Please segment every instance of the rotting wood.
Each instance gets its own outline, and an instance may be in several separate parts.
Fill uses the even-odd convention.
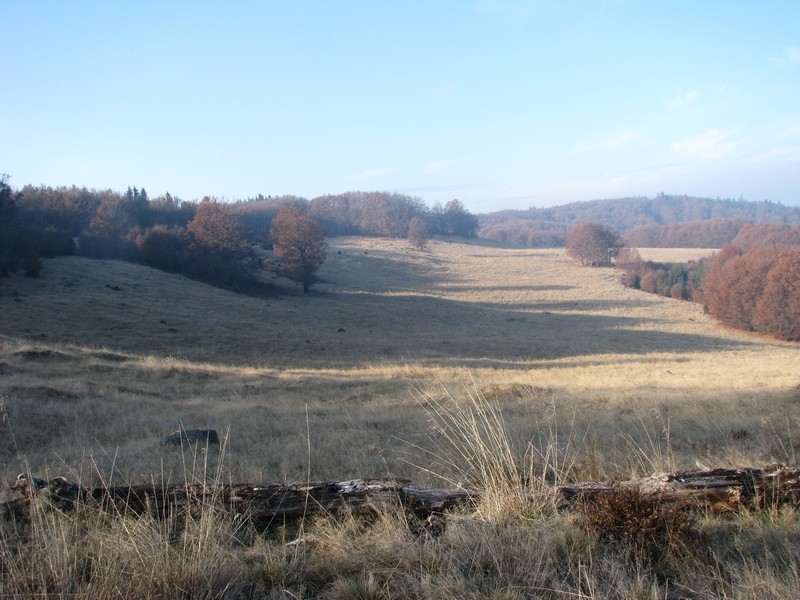
[[[302,484],[274,483],[269,484],[165,485],[102,486],[89,489],[68,482],[62,477],[56,477],[34,494],[0,503],[0,518],[22,520],[29,518],[32,500],[41,499],[66,512],[78,505],[94,506],[110,512],[151,516],[160,520],[174,515],[199,514],[201,507],[214,506],[237,518],[249,520],[261,530],[272,525],[322,514],[369,513],[387,505],[398,506],[420,518],[479,501],[480,492],[464,489],[423,489],[412,485],[410,481],[356,480],[337,482],[313,482]],[[619,482],[584,482],[531,493],[531,498],[553,497],[559,510],[572,510],[583,501],[589,501],[620,487],[638,490],[643,497],[696,509],[726,512],[800,503],[800,468],[775,464],[760,468],[718,469],[670,473]]]
[[[198,514],[202,507],[210,506],[223,510],[234,517],[250,520],[257,528],[266,528],[272,525],[322,514],[371,513],[387,505],[399,506],[421,518],[465,504],[475,495],[467,490],[437,490],[416,488],[409,481],[359,480],[336,482],[314,482],[299,484],[276,483],[266,484],[167,485],[149,484],[126,486],[97,487],[90,490],[77,486],[57,485],[55,477],[49,485],[39,491],[33,498],[41,498],[59,509],[70,510],[77,504],[99,507],[108,512],[124,514],[147,515],[160,519],[182,514]],[[0,503],[0,518],[24,520],[29,517],[32,498],[28,496]]]
[[[800,500],[800,469],[780,464],[772,464],[762,468],[749,468],[731,469],[725,468],[657,474],[647,477],[619,482],[590,482],[558,487],[558,508],[563,509],[573,508],[581,500],[591,501],[593,497],[607,493],[619,487],[636,490],[645,498],[658,501],[663,504],[675,504],[691,509],[699,509],[722,513],[740,510],[751,510],[786,504],[797,505]]]

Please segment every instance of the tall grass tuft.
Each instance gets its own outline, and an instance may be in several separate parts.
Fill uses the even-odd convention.
[[[539,429],[538,439],[519,440],[507,423],[498,400],[486,398],[474,385],[467,391],[465,400],[458,401],[440,384],[425,390],[414,390],[416,398],[426,412],[429,424],[428,432],[432,450],[417,448],[434,459],[431,467],[420,467],[456,486],[480,491],[479,513],[481,517],[495,521],[523,517],[537,517],[555,508],[554,484],[568,480],[576,462],[577,453],[576,440],[570,435],[560,441],[557,424],[551,421]]]
[[[179,509],[165,520],[107,511],[90,503],[79,505],[69,512],[54,510],[43,495],[33,495],[30,518],[27,522],[3,524],[0,535],[0,597],[141,598],[214,598],[241,597],[251,584],[238,549],[244,536],[242,523],[217,508],[217,499],[211,495],[202,498],[197,506]],[[222,476],[222,450],[219,465],[213,473],[208,472],[208,448],[195,449],[186,460],[185,486],[201,482],[217,490]]]

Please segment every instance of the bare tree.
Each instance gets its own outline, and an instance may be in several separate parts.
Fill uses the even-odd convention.
[[[425,250],[430,237],[430,232],[427,224],[423,218],[416,216],[410,220],[408,227],[408,233],[407,237],[410,243],[419,250]]]

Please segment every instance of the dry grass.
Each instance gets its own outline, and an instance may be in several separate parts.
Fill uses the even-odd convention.
[[[419,477],[406,463],[402,441],[424,443],[427,418],[410,391],[435,384],[464,399],[467,387],[499,402],[519,438],[528,440],[557,422],[585,441],[583,476],[628,476],[654,467],[630,451],[633,444],[651,453],[669,423],[674,463],[693,465],[695,460],[737,464],[792,459],[797,426],[792,408],[800,398],[797,346],[721,328],[695,305],[623,289],[614,270],[579,268],[556,250],[511,250],[476,244],[432,242],[429,252],[413,252],[403,240],[335,238],[317,290],[306,297],[294,291],[269,299],[243,297],[133,264],[65,258],[48,261],[42,279],[12,278],[0,286],[3,321],[0,327],[0,390],[17,442],[6,436],[0,448],[0,474],[8,480],[27,465],[36,471],[70,469],[136,480],[182,472],[182,464],[158,440],[180,425],[229,431],[228,475],[237,479],[295,479],[307,477],[306,409],[312,438],[312,478],[401,475]]]
[[[630,477],[677,467],[760,464],[776,460],[796,463],[800,382],[798,346],[721,328],[695,305],[624,289],[615,270],[580,268],[556,250],[512,250],[475,243],[432,242],[428,252],[414,252],[404,240],[334,238],[318,287],[306,297],[292,289],[270,299],[243,297],[135,265],[71,257],[46,261],[41,279],[0,280],[0,393],[4,413],[0,438],[0,479],[10,482],[23,469],[42,476],[64,474],[84,482],[182,480],[187,476],[217,480],[290,480],[409,476],[421,485],[465,481],[481,485],[542,486],[557,480]],[[91,530],[90,557],[75,544],[87,545],[85,522],[43,515],[36,543],[18,551],[7,535],[0,540],[5,553],[44,552],[44,573],[13,563],[17,581],[42,582],[49,595],[165,597],[184,595],[282,597],[658,597],[690,588],[696,597],[776,597],[800,583],[800,551],[775,522],[794,532],[798,521],[792,512],[736,525],[711,521],[699,525],[721,562],[683,569],[680,585],[661,580],[646,566],[627,565],[626,553],[549,510],[511,510],[498,496],[499,510],[455,518],[441,542],[423,547],[408,540],[401,517],[388,515],[376,525],[340,521],[320,530],[325,544],[288,550],[282,542],[233,531],[231,524],[203,525],[178,548],[159,523],[111,522]],[[224,461],[215,448],[196,455],[160,445],[160,438],[179,426],[217,429],[226,436]],[[87,574],[123,563],[132,583],[96,582]],[[762,557],[754,546],[761,540],[788,556],[782,563]],[[214,561],[215,569],[193,570],[200,552]],[[469,421],[476,414],[495,421]]]
[[[639,248],[638,251],[642,259],[657,262],[687,262],[709,257],[715,254],[719,250],[712,248]]]

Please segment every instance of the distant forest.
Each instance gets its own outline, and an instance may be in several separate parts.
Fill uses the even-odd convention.
[[[167,194],[151,199],[145,189],[129,187],[125,193],[74,187],[26,186],[14,192],[4,175],[0,180],[0,277],[22,269],[28,277],[37,277],[43,266],[41,259],[78,253],[90,257],[133,261],[239,291],[263,292],[263,272],[271,267],[258,257],[254,247],[272,248],[271,225],[282,207],[292,207],[317,222],[326,236],[357,235],[406,237],[413,231],[416,246],[424,245],[424,239],[430,235],[475,236],[479,221],[457,200],[429,208],[419,199],[399,194],[376,192],[356,192],[318,197],[310,201],[296,196],[258,197],[232,202],[222,202],[212,198],[188,202]]]
[[[362,235],[406,238],[421,250],[428,235],[474,236],[478,235],[510,245],[533,246],[564,246],[569,234],[587,226],[606,231],[624,251],[616,261],[626,285],[649,292],[703,303],[719,319],[732,326],[798,341],[800,333],[800,208],[771,203],[665,196],[576,203],[553,208],[501,212],[475,217],[457,200],[429,208],[418,198],[384,192],[353,192],[308,200],[295,196],[257,197],[235,202],[221,202],[212,198],[186,202],[167,194],[151,199],[145,190],[130,186],[125,193],[73,187],[26,186],[16,191],[9,186],[7,176],[0,176],[0,278],[21,269],[28,277],[38,277],[45,258],[75,254],[97,258],[129,260],[240,292],[261,294],[272,290],[264,274],[281,274],[281,265],[269,263],[256,247],[273,248],[276,216],[291,209],[295,225],[301,217],[322,235]],[[704,247],[723,248],[714,258],[685,264],[665,264],[641,261],[635,247]],[[601,243],[602,258],[588,260],[601,265],[612,243]],[[310,276],[302,278],[305,292],[314,278]],[[320,244],[318,265],[324,258],[324,248]]]
[[[478,237],[518,246],[543,247],[564,247],[570,229],[581,222],[597,222],[609,227],[622,236],[624,241],[634,247],[721,247],[732,242],[749,223],[771,223],[785,225],[800,225],[800,207],[791,207],[768,201],[753,202],[737,199],[702,198],[661,194],[654,198],[640,197],[579,202],[548,208],[531,208],[527,210],[506,210],[479,216]]]

